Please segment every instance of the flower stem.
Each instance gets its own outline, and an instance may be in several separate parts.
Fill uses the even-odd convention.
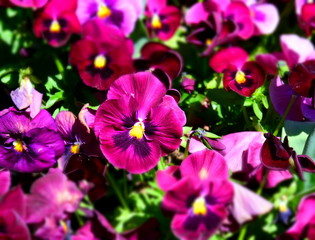
[[[184,153],[184,157],[185,159],[188,155],[188,151],[190,142],[190,138],[189,140],[188,138],[186,146]]]
[[[265,168],[264,175],[263,174],[263,179],[262,179],[258,189],[256,193],[259,195],[261,195],[262,192],[265,185],[266,185],[267,179],[269,172],[269,170]]]
[[[121,191],[120,190],[117,186],[115,180],[114,180],[108,170],[107,173],[107,178],[109,182],[112,187],[118,198],[121,203],[121,204],[126,210],[130,211],[130,210],[125,200],[122,195]]]
[[[292,107],[292,105],[293,105],[295,101],[297,96],[293,94],[291,99],[283,115],[274,132],[273,133],[274,136],[277,136],[279,132],[282,127],[285,120]]]
[[[245,238],[247,231],[247,227],[248,225],[247,224],[243,226],[240,231],[239,235],[237,239],[240,240],[246,239]]]
[[[250,122],[247,111],[245,106],[242,105],[242,108],[241,106],[243,114],[246,124],[246,126],[248,126]]]

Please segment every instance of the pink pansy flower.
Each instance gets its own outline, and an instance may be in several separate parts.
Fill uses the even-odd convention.
[[[151,37],[156,36],[162,40],[167,40],[171,38],[174,34],[177,29],[180,25],[181,19],[181,14],[180,10],[176,7],[167,5],[167,0],[147,0],[147,8],[145,14],[147,17],[146,25],[148,30]]]
[[[252,95],[258,87],[259,88],[264,82],[265,74],[263,70],[256,62],[252,61],[247,61],[248,57],[248,53],[240,47],[229,47],[216,52],[209,62],[210,65],[215,71],[224,73],[223,80],[223,85],[227,91],[232,90],[243,96],[247,97]]]
[[[65,44],[73,33],[80,33],[81,27],[78,19],[75,13],[76,8],[77,4],[76,0],[63,1],[61,0],[52,0],[43,8],[38,11],[36,15],[33,28],[34,28],[34,32],[37,37],[43,37],[51,46],[55,47],[59,47]]]

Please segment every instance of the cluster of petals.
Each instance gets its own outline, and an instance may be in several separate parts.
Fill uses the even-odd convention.
[[[10,188],[11,182],[11,176],[9,171],[0,171],[1,186],[0,193],[0,223],[2,227],[0,237],[4,239],[31,240],[31,231],[33,236],[39,239],[64,239],[68,233],[66,222],[68,215],[74,212],[78,207],[83,195],[73,182],[68,180],[66,176],[58,169],[50,169],[46,175],[33,182],[29,194],[25,194],[20,185]]]
[[[273,4],[267,3],[260,3],[253,1],[212,1],[209,0],[196,3],[186,12],[185,19],[186,23],[193,25],[197,29],[187,38],[190,42],[198,45],[205,46],[207,50],[203,53],[206,55],[210,54],[211,50],[216,46],[229,42],[236,39],[241,39],[245,40],[255,35],[268,34],[274,32],[279,22],[279,14],[277,9]]]
[[[167,90],[164,84],[150,72],[140,72],[135,74],[124,75],[115,81],[111,86],[108,92],[106,101],[100,105],[96,113],[94,126],[95,134],[99,138],[103,154],[115,167],[125,169],[132,173],[142,173],[151,169],[156,166],[161,156],[165,155],[177,149],[180,145],[182,133],[182,127],[186,121],[185,114],[178,106],[175,100],[171,96],[165,95]]]
[[[267,212],[271,210],[272,204],[238,184],[232,183],[228,180],[228,167],[223,156],[212,150],[203,150],[194,153],[186,158],[180,166],[172,166],[162,171],[158,171],[157,176],[157,181],[160,188],[166,192],[162,204],[163,208],[174,213],[174,215],[171,226],[174,233],[179,239],[207,239],[216,232],[219,228],[224,231],[229,230],[234,230],[244,223],[251,220],[256,216]],[[251,202],[259,203],[259,207],[252,206]]]
[[[300,37],[294,34],[286,34],[280,36],[280,41],[282,52],[276,53],[264,54],[257,56],[257,61],[270,73],[268,74],[276,75],[270,83],[269,91],[271,100],[277,112],[281,115],[283,115],[287,107],[293,96],[295,98],[287,117],[288,120],[302,121],[307,120],[312,122],[315,118],[315,113],[313,101],[314,90],[312,86],[314,77],[315,57],[315,50],[313,44],[308,39]],[[284,81],[277,76],[276,65],[279,60],[285,61],[289,68],[290,72],[287,85]]]

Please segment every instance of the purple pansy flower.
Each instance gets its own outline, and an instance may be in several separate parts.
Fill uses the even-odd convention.
[[[148,30],[151,37],[156,36],[162,40],[167,40],[171,38],[174,34],[177,29],[180,25],[181,19],[181,11],[176,7],[167,5],[167,0],[147,0],[147,9],[145,13],[147,20],[146,25]]]
[[[57,160],[64,152],[64,144],[61,137],[57,132],[57,128],[53,118],[51,116],[46,110],[41,110],[32,120],[27,112],[19,112],[12,109],[9,109],[6,113],[0,116],[0,163],[1,166],[12,170],[23,172],[38,172],[53,166]]]
[[[247,97],[252,95],[264,82],[265,74],[263,70],[256,62],[252,61],[247,61],[248,55],[246,51],[241,48],[237,47],[230,47],[216,52],[209,62],[210,65],[215,71],[224,73],[223,80],[223,85],[227,91],[232,90],[243,96]]]
[[[114,82],[108,93],[108,100],[101,104],[96,114],[94,127],[96,135],[99,137],[101,144],[101,150],[110,163],[119,168],[123,168],[132,173],[143,173],[153,168],[158,162],[160,157],[177,149],[181,141],[182,131],[182,127],[186,120],[184,113],[178,106],[172,97],[165,95],[167,88],[150,72],[140,72],[135,74],[123,76]]]
[[[77,42],[71,47],[70,56],[69,56],[71,64],[77,67],[81,78],[86,85],[96,88],[99,90],[107,90],[114,81],[120,76],[124,74],[133,72],[133,64],[132,60],[133,46],[132,41],[128,39],[116,28],[109,25],[105,25],[98,20],[94,20],[86,23],[83,27],[83,38]]]
[[[38,11],[34,23],[34,32],[37,37],[43,37],[50,45],[54,47],[58,47],[63,45],[67,42],[70,37],[71,33],[80,33],[81,27],[79,22],[75,14],[77,4],[76,0],[70,0],[66,1],[60,0],[53,0],[49,1],[45,7]]]
[[[133,30],[137,19],[141,10],[140,1],[111,0],[78,0],[78,7],[76,13],[82,25],[89,20],[97,18],[99,19],[107,25],[111,25],[116,27],[122,31],[125,35],[129,35]]]

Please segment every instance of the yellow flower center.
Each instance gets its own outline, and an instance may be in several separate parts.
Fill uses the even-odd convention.
[[[203,216],[207,214],[207,210],[205,200],[203,197],[200,197],[198,198],[194,201],[192,206],[193,208],[193,213],[196,215],[203,215]]]
[[[21,140],[17,140],[13,142],[14,149],[18,152],[23,152],[26,148],[26,147]]]
[[[71,153],[75,154],[79,153],[80,147],[81,146],[77,143],[76,143],[72,145],[70,149]]]
[[[162,24],[158,15],[156,14],[154,14],[151,21],[151,25],[153,29],[158,29],[162,28]]]
[[[239,70],[240,71],[237,71],[235,78],[235,79],[238,84],[242,84],[246,82],[246,80],[245,73],[243,71]]]
[[[104,68],[106,65],[107,61],[105,56],[101,54],[99,55],[97,55],[94,60],[94,67],[100,69]]]
[[[206,38],[205,44],[208,46],[212,44],[212,39],[208,38],[207,40]]]
[[[51,23],[49,30],[50,32],[55,33],[59,33],[61,31],[61,27],[58,21],[57,20],[53,20]]]
[[[132,137],[136,137],[134,138],[141,139],[143,137],[145,129],[144,125],[142,121],[135,123],[134,125],[129,132],[129,135]]]
[[[111,15],[111,11],[105,4],[101,4],[98,8],[97,15],[98,17],[103,19]]]

